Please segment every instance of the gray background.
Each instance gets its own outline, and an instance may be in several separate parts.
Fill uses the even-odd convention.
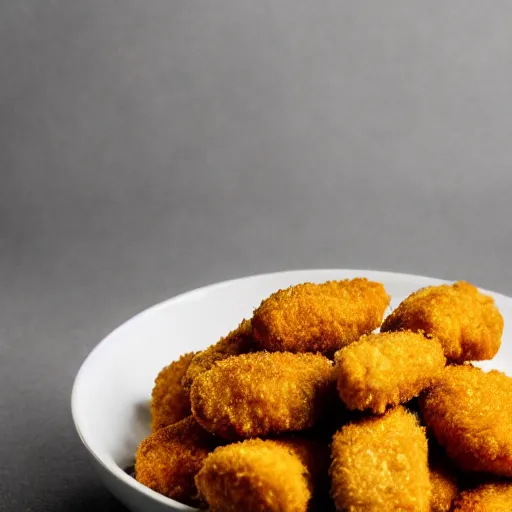
[[[114,327],[143,308],[185,290],[219,280],[266,271],[311,267],[341,267],[387,269],[466,280],[512,295],[512,270],[508,260],[512,244],[512,98],[512,2],[465,0],[418,2],[404,0],[361,2],[319,1],[136,1],[0,0],[0,511],[120,511],[124,509],[102,489],[73,430],[68,404],[73,378],[89,350]]]

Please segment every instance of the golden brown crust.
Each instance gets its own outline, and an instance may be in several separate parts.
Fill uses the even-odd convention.
[[[139,482],[155,491],[184,503],[195,505],[199,504],[194,478],[207,456],[219,443],[217,439],[198,425],[199,424],[190,416],[179,422],[159,430],[142,441],[136,452],[135,471],[135,477]]]
[[[421,289],[407,297],[385,320],[381,328],[382,332],[390,331],[409,330],[420,332],[438,339],[445,351],[445,355],[450,361],[460,363],[466,361],[492,359],[499,349],[503,330],[503,319],[492,298],[479,292],[477,288],[466,282],[460,281],[450,285],[433,286]]]
[[[311,427],[318,419],[325,405],[327,396],[335,384],[335,377],[331,361],[319,354],[302,354],[257,352],[229,358],[219,362],[210,370],[195,378],[191,391],[191,400],[193,415],[202,426],[211,432],[227,439],[235,439],[302,430]]]
[[[512,482],[501,482],[499,483],[491,483],[483,485],[475,489],[464,491],[455,501],[452,511],[455,512],[512,512]]]
[[[424,429],[419,426],[416,417],[400,406],[379,417],[370,417],[359,422],[344,426],[334,437],[332,447],[332,456],[333,460],[330,470],[332,486],[331,491],[338,511],[363,512],[388,512],[402,510],[421,512],[428,512],[431,492],[427,456],[427,441]]]
[[[504,476],[512,477],[512,379],[497,371],[485,372],[469,365],[447,367],[428,393],[419,402],[424,421],[432,430],[438,442],[445,447],[447,453],[462,469],[470,471],[482,471]]]
[[[348,408],[354,410],[370,409],[373,413],[383,413],[388,406],[407,402],[431,385],[434,379],[439,376],[446,363],[442,348],[436,340],[428,340],[419,333],[405,332],[371,334],[338,351],[335,356],[338,379],[338,390],[341,398]]]
[[[155,384],[152,393],[151,407],[152,425],[152,431],[154,432],[162,428],[177,422],[183,419],[191,414],[190,402],[188,393],[182,388],[181,381],[194,356],[194,353],[188,353],[181,356],[179,360],[162,369],[155,380]]]
[[[390,300],[382,284],[369,281],[363,277],[351,280],[331,281],[321,284],[307,283],[294,286],[284,290],[280,290],[264,300],[254,313],[252,323],[254,336],[263,349],[271,351],[309,352],[320,352],[330,355],[340,348],[356,340],[363,334],[369,333],[379,326]]]
[[[453,471],[449,468],[440,464],[430,464],[429,468],[430,472],[430,480],[432,488],[431,507],[431,512],[449,512],[453,501],[458,494],[459,490],[456,476]]]
[[[237,328],[232,331],[226,336],[222,338],[216,344],[212,345],[203,351],[196,354],[192,360],[182,380],[182,384],[185,389],[189,391],[194,380],[197,376],[213,367],[217,361],[223,360],[231,356],[252,352],[255,348],[255,343],[252,334],[252,327],[250,321],[244,319]]]
[[[261,512],[306,512],[313,492],[315,479],[319,469],[326,471],[326,467],[318,468],[318,461],[324,449],[313,443],[302,439],[292,439],[268,440],[252,439],[218,448],[208,456],[196,478],[197,488],[212,512],[238,512],[242,511]]]

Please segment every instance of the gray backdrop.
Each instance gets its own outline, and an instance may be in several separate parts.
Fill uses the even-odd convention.
[[[454,279],[463,278],[512,295],[511,249],[512,183],[512,2],[465,0],[414,2],[404,0],[359,2],[321,1],[136,1],[0,0],[0,511],[123,511],[102,489],[73,430],[69,407],[72,379],[89,350],[115,326],[143,308],[185,290],[227,278],[280,269],[334,267],[388,269]]]

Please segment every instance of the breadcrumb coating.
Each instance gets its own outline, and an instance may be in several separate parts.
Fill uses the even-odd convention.
[[[407,402],[432,384],[433,380],[440,374],[446,363],[442,348],[436,340],[428,340],[420,334],[405,331],[394,333],[381,333],[364,336],[358,341],[342,349],[335,354],[336,368],[338,375],[338,390],[341,398],[348,408],[354,410],[363,410],[368,409],[377,414],[384,412],[388,406]]]
[[[460,363],[467,361],[493,359],[500,347],[504,324],[503,319],[492,298],[479,292],[475,286],[460,280],[452,285],[432,286],[419,290],[408,297],[386,318],[381,327],[382,332],[391,331],[410,330],[437,338],[443,347],[448,361]]]
[[[200,494],[208,505],[211,512],[307,512],[319,472],[327,471],[328,454],[325,446],[298,438],[289,439],[271,440],[252,439],[218,448],[208,456],[196,478],[196,484]],[[318,463],[323,459],[323,465]]]
[[[356,340],[363,334],[367,334],[380,326],[384,313],[391,301],[382,284],[369,281],[363,277],[351,280],[329,281],[322,284],[307,283],[298,285],[276,292],[262,302],[255,312],[252,320],[253,334],[263,349],[272,351],[309,352],[321,352],[327,355],[331,355],[340,348]]]
[[[234,355],[238,355],[251,352],[255,349],[255,343],[252,334],[252,327],[250,321],[244,319],[237,328],[232,331],[226,336],[220,339],[216,344],[212,345],[203,351],[196,354],[192,360],[182,380],[182,384],[185,389],[189,391],[194,380],[197,376],[213,367],[217,361],[223,360]]]
[[[305,429],[311,427],[318,420],[326,403],[326,398],[335,384],[335,376],[331,361],[319,354],[304,354],[256,352],[249,354],[234,356],[219,362],[210,370],[196,377],[191,389],[191,402],[193,415],[201,425],[209,431],[227,439],[235,439],[261,436]]]
[[[447,367],[428,393],[420,401],[420,407],[425,424],[431,429],[440,445],[444,446],[449,457],[463,470],[488,472],[493,474],[512,477],[512,379],[504,374],[497,371],[486,373],[475,367],[467,365]]]
[[[192,360],[195,354],[191,352],[181,356],[179,360],[162,369],[155,380],[155,384],[152,393],[151,407],[152,427],[153,432],[183,419],[191,414],[189,395],[183,388],[181,384],[181,380]]]
[[[331,492],[338,511],[361,512],[388,512],[403,511],[426,512],[430,510],[431,487],[429,478],[427,441],[424,429],[418,425],[417,418],[399,405],[382,416],[372,417],[344,426],[334,437],[332,446],[331,483]]]
[[[496,483],[489,483],[481,486],[475,489],[464,491],[460,495],[455,501],[452,511],[455,512],[512,512],[512,482],[498,482]]]
[[[386,318],[378,334],[371,334],[378,327],[391,300],[382,284],[359,278],[351,280],[305,283],[272,293],[255,311],[252,320],[243,320],[237,328],[201,353],[188,353],[159,372],[151,395],[152,433],[138,445],[133,475],[140,483],[166,496],[191,506],[208,507],[209,512],[334,512],[488,512],[512,512],[512,468],[512,378],[496,371],[485,373],[467,361],[490,359],[499,351],[504,321],[493,300],[465,281],[425,288],[410,295]]]
[[[142,441],[137,450],[135,464],[135,478],[141,483],[157,492],[181,502],[191,505],[199,504],[194,478],[209,453],[219,445],[218,440],[199,426],[193,418],[189,416],[179,422],[159,430]]]
[[[430,473],[430,479],[432,490],[432,495],[430,504],[431,508],[431,512],[449,512],[453,501],[458,494],[459,490],[456,476],[453,471],[449,467],[438,464],[433,464],[431,463],[429,467]]]

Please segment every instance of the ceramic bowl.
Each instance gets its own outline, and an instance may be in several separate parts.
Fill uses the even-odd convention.
[[[219,283],[183,294],[148,309],[126,322],[103,340],[85,360],[76,378],[72,395],[72,412],[77,431],[91,457],[92,462],[105,486],[133,512],[161,512],[195,510],[165,497],[143,486],[125,472],[125,468],[133,464],[135,451],[140,441],[150,433],[149,401],[154,380],[160,369],[186,352],[204,349],[238,325],[241,319],[251,317],[253,309],[267,296],[276,290],[307,281],[320,283],[328,280],[363,277],[383,283],[392,298],[392,308],[408,295],[421,287],[440,284],[444,281],[424,277],[384,272],[356,270],[306,270],[261,275]],[[505,330],[501,350],[494,360],[479,365],[485,369],[496,368],[512,375],[512,299],[488,291],[493,296],[505,319]]]

